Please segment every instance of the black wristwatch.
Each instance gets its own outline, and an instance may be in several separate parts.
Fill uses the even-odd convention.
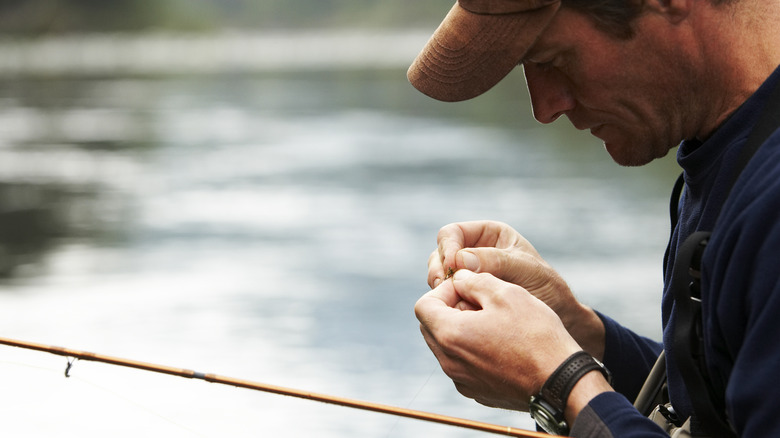
[[[569,394],[577,382],[586,374],[594,370],[600,371],[611,385],[611,375],[603,364],[584,351],[580,351],[574,354],[567,359],[554,371],[543,385],[539,394],[531,397],[529,410],[531,415],[539,426],[548,433],[555,435],[569,435],[569,426],[564,418],[564,412]]]

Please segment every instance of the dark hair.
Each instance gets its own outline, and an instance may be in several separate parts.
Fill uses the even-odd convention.
[[[562,0],[562,6],[568,7],[589,17],[594,23],[598,29],[610,35],[619,39],[631,39],[634,35],[634,22],[641,14],[646,0]],[[712,5],[717,6],[725,5],[734,3],[739,0],[709,0]]]
[[[633,26],[635,19],[641,15],[643,7],[643,0],[562,0],[562,6],[570,8],[587,16],[592,20],[598,29],[614,37],[621,39],[629,39],[634,36],[634,28]]]

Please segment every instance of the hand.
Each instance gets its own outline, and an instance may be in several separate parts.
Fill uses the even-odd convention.
[[[502,281],[490,274],[478,274],[465,270],[458,270],[451,281],[445,281],[418,300],[415,310],[424,338],[439,361],[443,370],[452,380],[460,393],[484,405],[517,410],[527,410],[530,396],[537,393],[550,374],[569,356],[581,348],[566,330],[557,316],[547,305],[519,286]],[[459,307],[462,302],[469,303],[468,308]]]
[[[542,258],[530,243],[512,228],[503,223],[491,221],[474,221],[447,225],[440,230],[437,237],[438,247],[432,254],[429,260],[428,282],[431,287],[437,286],[446,276],[449,270],[467,269],[476,272],[488,272],[499,278],[525,288],[554,309],[561,307],[558,303],[568,298],[571,294],[565,282]]]
[[[438,247],[431,255],[428,262],[428,283],[433,288],[442,283],[448,271],[464,269],[479,273],[489,273],[500,279],[520,286],[550,307],[559,317],[567,329],[583,348],[598,359],[603,359],[604,343],[604,325],[593,310],[581,304],[574,296],[563,278],[542,258],[531,244],[516,231],[506,224],[492,221],[474,221],[447,225],[440,230],[437,237]],[[456,305],[462,309],[470,309],[470,303],[460,303]]]

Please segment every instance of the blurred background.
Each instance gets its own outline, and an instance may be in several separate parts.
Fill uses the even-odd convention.
[[[426,290],[426,263],[440,227],[455,220],[494,219],[507,222],[524,234],[553,266],[560,270],[580,299],[645,335],[660,338],[661,260],[668,232],[667,197],[677,171],[673,155],[637,170],[614,165],[597,140],[572,129],[565,120],[544,128],[533,121],[520,69],[487,94],[465,103],[443,104],[423,96],[406,83],[406,69],[450,7],[453,0],[263,0],[0,0],[0,335],[465,418],[533,429],[528,415],[485,408],[459,395],[422,340],[411,308]],[[4,436],[329,437],[478,437],[477,432],[94,363],[77,361],[65,379],[66,358],[0,346],[0,413]]]

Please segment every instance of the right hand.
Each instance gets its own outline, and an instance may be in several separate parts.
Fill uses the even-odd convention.
[[[415,313],[420,323],[422,335],[444,371],[452,380],[460,393],[484,405],[515,410],[527,410],[531,395],[536,394],[552,372],[568,357],[581,348],[569,334],[557,316],[548,306],[520,287],[485,273],[477,274],[462,268],[451,279],[442,283],[419,299],[415,306]],[[457,304],[466,301],[473,303],[474,309],[459,308]]]

